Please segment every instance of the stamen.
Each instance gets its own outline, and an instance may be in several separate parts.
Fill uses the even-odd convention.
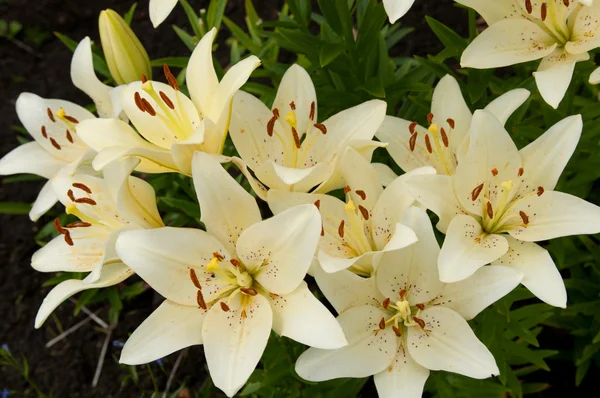
[[[411,124],[410,122],[409,128],[409,132],[412,134],[414,134],[417,126],[419,124],[416,122],[412,122]]]
[[[72,190],[70,188],[67,192],[67,195],[72,202],[75,202],[75,198]]]
[[[234,258],[232,258],[231,260],[230,258],[230,263],[236,267],[239,268],[241,265],[240,261]]]
[[[545,191],[543,187],[542,186],[538,186],[537,191],[537,195],[538,197],[542,195]]]
[[[547,5],[546,3],[542,3],[541,8],[541,17],[542,21],[545,21],[547,16]]]
[[[156,116],[156,112],[150,103],[145,98],[141,98],[142,104],[144,108],[144,110],[152,116]]]
[[[73,201],[76,203],[81,203],[88,204],[94,206],[92,205],[97,205],[96,201],[90,198],[77,198]]]
[[[378,325],[381,330],[385,329],[386,325],[385,320],[386,319],[382,317],[379,323],[379,325]]]
[[[454,119],[450,118],[449,118],[446,120],[452,130],[453,129],[455,128],[455,123]]]
[[[351,192],[351,190],[350,185],[349,187],[348,185],[344,187],[344,194],[349,194],[347,193]]]
[[[361,190],[356,190],[355,192],[362,200],[366,200],[366,195],[365,191]]]
[[[397,327],[396,326],[392,326],[392,330],[393,330],[397,337],[401,337],[402,335],[402,334],[401,330]]]
[[[495,168],[491,170],[491,172],[493,176],[497,176],[498,175],[498,171],[497,168]]]
[[[440,129],[440,133],[441,135],[442,141],[445,147],[448,147],[449,145],[449,141],[448,137],[444,128],[443,127]]]
[[[368,220],[369,218],[369,212],[366,208],[361,205],[359,205],[358,208],[362,215],[365,220]]]
[[[64,120],[65,118],[66,120],[71,122],[75,124],[78,124],[79,123],[78,119],[75,118],[71,116],[65,114],[64,116]]]
[[[164,103],[171,109],[175,109],[175,106],[168,96],[162,91],[159,91],[159,94]]]
[[[221,309],[225,312],[229,312],[230,310],[230,308],[225,302],[221,301],[220,303]]]
[[[417,317],[413,317],[413,320],[423,329],[425,328],[426,322],[421,319]]]
[[[525,0],[525,4],[528,14],[531,14],[533,10],[533,9],[532,5],[531,0]]]
[[[423,304],[416,304],[416,306],[420,311],[421,309],[421,311],[425,309],[425,305]]]
[[[92,190],[84,184],[82,183],[76,182],[71,185],[74,187],[80,189],[84,191],[89,194],[93,193],[92,192]]]
[[[309,118],[312,122],[314,120],[316,108],[316,105],[314,101],[311,102]]]
[[[289,105],[292,111],[295,111],[296,110],[296,106],[294,101],[291,101]]]
[[[169,84],[174,90],[178,91],[179,87],[176,79],[174,75],[172,74],[168,65],[164,64],[163,67],[163,71],[166,78]]]
[[[487,214],[490,219],[493,219],[494,215],[493,208],[490,202],[487,202],[486,204],[486,208]]]
[[[319,211],[320,209],[320,200],[316,200],[314,203],[314,204]]]
[[[324,228],[322,224],[321,235],[322,236],[326,235],[325,234]]]
[[[406,293],[406,289],[401,289],[399,293],[400,298],[403,300],[404,300]]]
[[[293,126],[292,129],[292,134],[294,139],[295,145],[298,149],[301,148],[301,144],[299,135],[298,135],[297,131]]]
[[[428,124],[432,124],[433,117],[434,117],[433,113],[429,113],[427,116],[427,118]]]
[[[49,139],[51,143],[57,150],[61,150],[61,147],[54,138],[50,137]]]
[[[219,261],[223,261],[225,257],[221,254],[218,252],[213,252],[213,257],[216,257]]]
[[[415,150],[418,133],[415,132],[411,137],[409,140],[409,145],[411,152]]]
[[[327,130],[326,126],[320,123],[316,123],[315,125],[314,123],[314,127],[320,130],[323,135],[327,134]]]
[[[275,107],[272,111],[272,114],[277,118],[279,118],[280,117],[279,110],[276,108]]]
[[[251,296],[255,296],[259,293],[253,288],[240,288],[241,291],[246,294]]]
[[[52,122],[55,122],[55,119],[52,111],[50,110],[52,109],[48,107],[47,110],[47,114],[49,118]]]
[[[197,302],[198,306],[204,310],[208,309],[202,293],[201,290],[197,290]]]
[[[66,225],[66,228],[72,228],[85,227],[89,227],[93,224],[87,222],[81,221],[77,221]]]
[[[139,93],[139,92],[136,91],[134,94],[134,100],[135,104],[140,111],[145,112],[145,109],[143,105],[142,99]]]
[[[60,234],[64,234],[66,230],[63,228],[60,222],[60,220],[59,218],[55,218],[54,223],[54,227],[56,231]]]
[[[190,278],[192,281],[195,287],[200,290],[202,289],[202,287],[197,276],[196,272],[194,268],[190,268],[189,272],[190,276]]]
[[[215,272],[219,270],[219,261],[217,257],[213,257],[205,267],[208,272]]]
[[[144,83],[146,83],[148,80],[145,74],[142,74],[141,78],[141,82]]]
[[[525,212],[521,211],[519,211],[519,214],[522,220],[525,225],[528,225],[529,221],[529,219]]]
[[[387,310],[389,306],[391,299],[389,298],[387,298],[383,300],[382,304],[383,308]]]
[[[267,133],[269,137],[272,137],[274,132],[274,126],[276,121],[278,117],[275,115],[273,115],[269,121],[267,125]]]
[[[346,221],[342,220],[341,221],[338,228],[338,233],[341,238],[344,238],[344,226],[345,222]]]
[[[524,171],[525,170],[521,167],[520,169],[519,167],[518,174],[519,177],[523,175]]]
[[[425,136],[425,140],[427,151],[431,154],[433,151],[429,136],[427,133]]]
[[[74,143],[74,141],[69,130],[67,128],[66,131],[66,137],[69,142]]]
[[[47,131],[46,132],[46,128],[45,126],[41,126],[41,133],[44,138],[48,138]]]
[[[482,190],[484,186],[483,182],[482,184],[481,184],[474,188],[471,194],[471,197],[472,201],[475,201],[478,197]]]
[[[563,0],[563,5],[564,3],[565,7],[569,7],[570,3],[570,1],[568,0]]]
[[[65,229],[64,239],[66,243],[70,246],[73,246],[74,244],[74,243],[70,235],[70,231],[66,230]]]

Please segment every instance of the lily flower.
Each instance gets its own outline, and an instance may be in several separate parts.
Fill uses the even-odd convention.
[[[329,273],[349,268],[355,273],[365,276],[371,276],[382,254],[386,252],[400,249],[412,244],[417,240],[414,232],[399,222],[402,213],[414,204],[414,199],[403,185],[408,176],[418,174],[434,174],[435,170],[429,166],[417,169],[398,178],[384,190],[379,182],[376,171],[362,155],[352,148],[348,148],[340,162],[339,172],[348,185],[344,188],[346,203],[330,195],[300,193],[278,190],[270,190],[267,197],[270,208],[276,214],[301,204],[314,204],[320,211],[323,224],[317,257],[322,268]]]
[[[177,4],[178,0],[150,0],[149,5],[149,12],[150,18],[154,28],[158,27],[170,14]]]
[[[35,270],[43,272],[90,272],[84,280],[66,280],[54,287],[44,300],[35,319],[35,327],[39,328],[55,308],[69,297],[83,290],[111,286],[121,282],[133,274],[132,270],[121,262],[115,251],[115,242],[118,235],[125,230],[162,227],[164,225],[157,210],[154,190],[147,182],[129,175],[140,160],[129,159],[113,163],[104,170],[104,178],[82,173],[74,166],[66,168],[50,181],[60,201],[65,205],[67,214],[74,214],[80,219],[63,227],[56,218],[54,225],[59,235],[33,254],[31,265]]]
[[[482,69],[506,66],[541,59],[543,59],[534,75],[537,86],[543,99],[554,108],[558,107],[570,84],[576,63],[590,59],[588,52],[600,46],[600,1],[594,4],[590,2],[553,0],[456,0],[459,3],[475,9],[488,23],[489,27],[474,40],[463,53],[461,60],[461,66]],[[583,3],[591,4],[587,8]]]
[[[442,282],[455,282],[466,278],[487,263],[501,264],[515,268],[524,274],[522,283],[534,294],[546,303],[560,307],[566,307],[566,291],[563,281],[548,252],[533,242],[565,236],[600,232],[600,208],[579,198],[554,190],[559,177],[575,149],[582,131],[582,120],[580,115],[568,117],[557,123],[535,141],[519,151],[499,120],[487,111],[475,111],[471,126],[471,139],[468,153],[459,164],[453,176],[433,175],[411,177],[405,183],[417,200],[440,217],[439,229],[446,234],[438,262]]]
[[[284,74],[271,110],[266,107],[259,99],[240,90],[234,97],[230,131],[231,137],[243,161],[238,165],[250,181],[255,192],[260,198],[265,199],[268,189],[278,189],[299,192],[307,192],[316,187],[314,192],[323,193],[344,187],[344,183],[336,169],[340,158],[346,148],[352,146],[370,160],[373,150],[383,144],[371,140],[383,120],[386,110],[386,103],[379,100],[372,100],[341,112],[319,123],[315,89],[308,73],[299,65],[292,65]]]
[[[599,84],[600,82],[600,67],[599,67],[590,75],[589,82],[591,84]]]
[[[262,222],[256,200],[236,182],[211,155],[197,151],[193,160],[193,178],[207,232],[188,228],[165,228],[124,232],[117,240],[116,249],[121,259],[166,299],[155,312],[135,330],[125,345],[120,361],[127,364],[147,363],[190,345],[203,344],[209,371],[214,384],[229,396],[233,396],[245,383],[255,368],[266,346],[271,330],[305,344],[325,348],[339,348],[347,343],[340,327],[331,313],[313,296],[303,279],[311,263],[318,244],[321,223],[318,211],[313,205],[297,206]]]
[[[383,0],[384,8],[389,18],[390,23],[392,24],[405,15],[413,5],[415,0]]]
[[[468,132],[471,124],[472,114],[463,97],[458,83],[455,78],[450,75],[445,75],[438,83],[433,93],[431,111],[427,117],[429,124],[428,128],[423,127],[414,122],[391,116],[386,116],[376,135],[380,141],[388,143],[387,151],[397,164],[406,172],[410,171],[418,167],[431,166],[435,168],[438,174],[452,175],[455,171],[460,158],[464,156],[469,144]],[[526,89],[514,89],[492,101],[485,109],[492,113],[504,124],[514,111],[526,101],[530,94]]]
[[[83,123],[80,127],[80,136],[88,145],[99,153],[93,162],[94,169],[100,170],[112,161],[124,157],[134,156],[142,158],[141,170],[150,173],[179,172],[190,175],[191,171],[190,163],[194,150],[217,154],[222,153],[229,124],[232,96],[247,80],[252,72],[260,63],[257,57],[251,56],[231,67],[219,83],[214,69],[212,55],[212,45],[217,29],[212,29],[201,40],[193,52],[187,68],[186,77],[191,99],[180,91],[177,81],[168,66],[164,66],[164,74],[169,84],[147,80],[130,83],[121,91],[120,100],[124,112],[135,128],[118,119],[100,119]]]
[[[401,220],[416,232],[419,240],[413,245],[394,252],[385,253],[373,278],[361,278],[347,271],[327,275],[323,293],[340,314],[337,318],[343,329],[349,342],[348,346],[333,350],[310,348],[298,358],[295,369],[302,378],[315,382],[344,377],[358,378],[373,375],[379,397],[421,397],[424,385],[431,370],[445,370],[481,380],[500,373],[491,353],[473,332],[467,322],[484,309],[507,294],[518,285],[522,275],[508,267],[494,266],[482,268],[469,278],[457,283],[447,284],[438,281],[437,258],[440,251],[428,215],[422,210],[412,206]]]

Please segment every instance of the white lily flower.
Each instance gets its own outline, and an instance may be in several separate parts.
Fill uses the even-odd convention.
[[[341,347],[347,343],[340,327],[333,316],[312,294],[303,280],[317,248],[321,226],[319,213],[313,205],[297,206],[262,222],[256,200],[238,184],[211,155],[199,152],[193,158],[193,178],[207,232],[198,229],[168,228],[124,232],[117,239],[116,249],[121,259],[167,300],[131,335],[122,352],[120,362],[130,364],[146,363],[193,344],[202,344],[213,383],[229,396],[233,396],[245,383],[257,364],[267,343],[271,330],[305,344],[325,348]]]
[[[406,172],[419,167],[428,166],[434,167],[438,174],[453,175],[460,158],[464,156],[469,144],[468,132],[471,124],[472,114],[463,97],[458,83],[455,78],[450,75],[445,75],[439,82],[434,90],[432,99],[431,112],[428,116],[429,128],[422,127],[416,123],[395,117],[387,116],[375,135],[380,141],[388,143],[387,150],[396,163]],[[530,95],[529,91],[522,89],[514,89],[497,98],[485,108],[497,117],[504,124],[514,111],[524,103]]]
[[[149,12],[150,18],[154,28],[158,27],[170,14],[177,4],[178,0],[150,0],[149,5]]]
[[[134,156],[143,158],[139,170],[150,173],[175,172],[191,175],[191,161],[194,150],[217,154],[222,152],[228,129],[233,95],[247,80],[252,72],[260,63],[257,57],[251,56],[233,65],[219,83],[214,69],[212,55],[212,45],[217,29],[212,29],[201,40],[193,52],[187,68],[186,77],[191,99],[179,91],[177,80],[167,66],[163,67],[168,84],[152,81],[130,83],[121,91],[121,104],[124,112],[132,123],[136,130],[123,121],[114,119],[89,121],[80,125],[80,136],[90,147],[99,152],[93,163],[95,169],[100,170],[114,160],[124,157]]]
[[[384,190],[379,182],[376,171],[362,155],[352,148],[348,148],[340,161],[339,172],[348,184],[344,189],[346,196],[346,203],[330,195],[300,193],[278,190],[270,190],[267,197],[270,208],[276,214],[301,204],[315,204],[321,213],[322,223],[321,239],[319,244],[318,259],[320,264],[326,272],[330,273],[349,268],[356,274],[370,276],[376,267],[380,257],[384,252],[396,250],[412,244],[417,240],[414,232],[399,222],[402,213],[414,204],[414,199],[404,186],[404,181],[409,175],[420,174],[434,174],[435,170],[430,167],[421,168],[399,177]]]
[[[577,62],[589,59],[588,51],[600,46],[600,1],[585,8],[581,1],[545,0],[456,0],[459,3],[475,9],[488,23],[489,27],[474,40],[463,53],[461,60],[461,66],[481,69],[506,66],[541,59],[541,63],[534,75],[538,89],[546,102],[554,108],[558,107],[568,88]]]
[[[371,140],[385,115],[386,103],[379,100],[372,100],[341,112],[320,123],[318,119],[315,88],[307,72],[299,65],[293,65],[285,72],[271,111],[259,99],[240,90],[234,97],[230,131],[231,137],[243,161],[240,167],[249,180],[258,197],[265,199],[268,188],[300,192],[307,192],[316,186],[315,192],[324,193],[345,186],[336,169],[340,158],[346,148],[351,145],[369,159],[374,149],[382,144]]]
[[[62,227],[57,218],[54,225],[60,235],[34,253],[31,264],[34,269],[43,272],[91,272],[84,280],[67,280],[55,286],[42,303],[35,320],[35,327],[39,328],[55,308],[69,297],[82,290],[115,285],[133,274],[132,270],[121,262],[116,253],[114,247],[117,236],[125,230],[162,227],[164,225],[157,210],[154,190],[147,182],[129,175],[139,161],[135,159],[128,159],[122,162],[115,162],[104,170],[104,178],[78,172],[75,166],[68,167],[52,179],[51,183],[61,202],[65,205],[67,213],[76,215],[80,220]]]
[[[383,0],[384,8],[389,18],[390,22],[392,24],[405,15],[413,5],[415,0]]]
[[[595,70],[590,76],[589,81],[590,84],[600,84],[600,67],[596,69]]]
[[[467,322],[484,309],[508,293],[519,284],[522,275],[508,267],[492,266],[480,269],[470,278],[458,283],[444,284],[438,280],[437,257],[440,251],[428,215],[422,210],[412,206],[401,220],[416,232],[419,241],[412,246],[393,252],[385,253],[373,278],[361,278],[346,271],[324,275],[323,292],[340,314],[338,318],[350,345],[334,350],[310,348],[300,356],[296,364],[296,371],[303,378],[312,381],[321,381],[344,377],[365,377],[373,375],[379,397],[421,397],[430,370],[443,370],[481,379],[500,374],[491,353],[476,337]]]
[[[471,275],[486,263],[500,264],[516,268],[524,274],[523,284],[535,295],[550,305],[566,307],[566,291],[563,281],[548,252],[532,242],[565,236],[600,232],[600,208],[579,198],[554,190],[559,177],[575,149],[582,131],[582,120],[580,115],[568,117],[557,123],[535,141],[519,151],[498,119],[487,111],[476,111],[471,126],[471,142],[467,155],[460,162],[453,176],[434,175],[409,178],[405,184],[417,200],[440,217],[439,229],[446,234],[438,263],[441,280],[445,282],[459,281]]]

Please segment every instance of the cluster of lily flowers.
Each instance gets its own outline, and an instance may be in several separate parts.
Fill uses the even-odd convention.
[[[315,88],[306,70],[295,64],[284,75],[271,108],[240,89],[261,62],[253,55],[232,66],[219,82],[211,59],[215,29],[202,38],[190,58],[185,77],[190,96],[185,96],[167,65],[163,68],[167,84],[146,78],[110,88],[94,75],[90,38],[80,41],[70,66],[73,83],[95,101],[98,117],[75,103],[23,93],[16,102],[18,116],[34,140],[13,150],[0,161],[0,174],[31,173],[48,178],[29,215],[36,220],[59,201],[80,220],[63,226],[56,218],[57,237],[33,254],[32,267],[41,272],[90,272],[83,280],[65,280],[50,291],[37,314],[35,325],[38,329],[58,305],[79,291],[116,285],[136,273],[166,300],[134,331],[124,346],[120,362],[133,365],[151,362],[188,346],[202,344],[213,383],[231,397],[245,384],[261,358],[272,330],[310,347],[296,362],[296,372],[304,379],[314,381],[373,375],[379,396],[420,396],[430,371],[443,370],[481,379],[500,374],[492,355],[466,322],[521,284],[547,304],[564,308],[568,302],[564,283],[549,253],[535,242],[563,236],[600,232],[600,207],[554,189],[579,140],[583,127],[581,115],[563,118],[532,143],[518,150],[503,124],[531,94],[522,88],[510,91],[475,113],[470,111],[453,76],[443,77],[434,90],[428,126],[386,115],[386,102],[371,100],[320,121]],[[542,96],[554,107],[563,97],[575,62],[588,58],[587,51],[597,46],[599,2],[555,1],[458,1],[478,10],[490,25],[464,52],[463,65],[486,68],[544,57],[535,77]],[[131,172],[147,173],[180,173],[192,177],[205,229],[165,227],[157,208],[154,189]],[[222,166],[231,161],[248,180],[256,196],[267,202],[274,216],[263,221],[256,200]],[[383,146],[406,174],[397,177],[388,166],[370,162],[374,150]],[[176,2],[152,0],[151,13],[155,24],[162,22]],[[313,276],[322,293],[339,315],[335,317],[313,294],[304,280],[307,273]],[[393,21],[411,5],[384,1]],[[437,230],[445,235],[441,249],[426,209],[438,215]],[[240,157],[222,154],[228,132]],[[118,83],[129,80],[107,56],[111,72]],[[108,10],[103,16],[119,25],[121,17]],[[327,193],[343,190],[343,200]]]

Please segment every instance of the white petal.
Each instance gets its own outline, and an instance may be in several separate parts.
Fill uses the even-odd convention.
[[[513,213],[525,212],[529,219],[529,223],[508,231],[511,236],[524,241],[538,241],[552,239],[558,237],[585,234],[594,234],[600,232],[600,207],[572,195],[555,191],[548,191],[539,196],[532,194],[528,198],[522,199],[514,209]]]
[[[498,97],[485,107],[485,110],[491,113],[503,124],[505,124],[509,117],[530,97],[530,91],[520,88],[511,90]]]
[[[169,15],[177,4],[177,0],[150,0],[149,6],[149,10],[150,18],[154,28],[158,27]]]
[[[458,215],[451,221],[439,257],[438,264],[441,282],[450,283],[460,281],[470,276],[481,267],[499,258],[507,252],[508,244],[504,236],[495,234],[487,234],[482,228],[478,221],[468,215]]]
[[[47,181],[42,188],[39,193],[29,213],[30,219],[35,222],[58,202],[58,199],[55,193],[53,188],[52,181]]]
[[[591,84],[599,84],[600,82],[600,67],[596,69],[595,69],[593,73],[590,75],[589,82]]]
[[[479,14],[483,17],[488,25],[492,25],[499,21],[509,18],[521,17],[521,9],[513,7],[515,2],[503,0],[456,0],[457,3],[461,4],[474,9]]]
[[[567,292],[561,275],[547,250],[534,243],[519,241],[511,237],[507,237],[510,247],[508,252],[494,263],[512,268],[523,274],[522,284],[526,287],[537,297],[541,300],[553,306],[566,308],[567,302]]]
[[[568,42],[565,45],[565,49],[571,54],[581,54],[594,49],[600,45],[600,36],[599,32],[600,28],[600,5],[597,1],[588,7],[583,7],[574,15],[574,21],[569,21],[569,23],[572,27],[571,30],[572,32]]]
[[[262,295],[256,295],[243,308],[240,302],[239,296],[230,303],[228,312],[223,311],[220,305],[214,305],[207,314],[202,330],[202,336],[204,343],[204,349],[211,378],[215,385],[230,397],[236,394],[249,378],[258,363],[267,344],[269,337],[273,320],[272,311],[267,300]]]
[[[147,230],[128,231],[121,233],[116,243],[116,250],[120,258],[155,290],[164,297],[181,305],[197,306],[197,289],[190,276],[190,269],[194,269],[198,279],[203,288],[202,292],[207,303],[215,299],[214,294],[225,286],[221,285],[215,286],[212,276],[204,268],[213,257],[213,252],[218,252],[229,258],[229,254],[220,242],[212,236],[202,230],[187,228],[173,228],[167,227]]]
[[[205,34],[195,48],[190,58],[186,71],[186,81],[191,98],[202,116],[206,115],[209,112],[212,99],[216,92],[219,82],[214,68],[212,54],[212,45],[217,32],[216,28],[213,28]]]
[[[395,398],[399,397],[406,398],[420,398],[423,394],[424,385],[429,376],[430,371],[416,362],[412,358],[403,344],[400,344],[393,365],[378,373],[374,376],[374,380],[379,398]]]
[[[357,378],[370,376],[384,370],[392,361],[396,353],[397,338],[391,328],[380,330],[378,325],[382,317],[386,316],[385,312],[373,306],[366,305],[352,308],[343,313],[337,318],[344,331],[349,345],[335,350],[325,350],[312,348],[301,354],[296,363],[295,370],[302,378],[311,381],[321,381],[344,377],[350,377]]]
[[[176,142],[171,145],[171,152],[173,156],[173,159],[179,169],[180,173],[187,175],[192,175],[192,163],[193,155],[198,151],[205,152],[205,141],[206,135],[216,134],[216,126],[209,118],[203,118],[200,125],[191,136],[184,140]]]
[[[289,294],[281,296],[272,295],[268,298],[273,312],[273,330],[282,336],[288,337],[296,341],[309,346],[324,349],[335,349],[348,345],[341,327],[333,315],[327,309],[312,293],[308,288],[305,282],[301,282],[300,286]]]
[[[549,191],[554,189],[566,165],[573,154],[580,138],[583,126],[581,115],[576,115],[565,118],[554,125],[534,141],[519,151],[523,160],[523,167],[524,171],[523,176],[525,183],[521,184],[520,191],[520,195],[525,195],[537,190],[537,186],[542,186],[544,189]]]
[[[255,169],[256,177],[267,186],[273,189],[280,189],[291,190],[297,192],[307,192],[325,181],[330,175],[331,167],[324,163],[319,163],[308,168],[291,168],[279,165],[273,161],[269,160]]]
[[[341,158],[338,170],[351,190],[349,194],[351,198],[357,206],[362,205],[368,210],[373,210],[383,190],[375,169],[371,166],[369,161],[367,160],[353,148],[347,148]],[[365,196],[365,200],[355,192],[358,190],[362,190]]]
[[[388,15],[391,24],[395,23],[399,19],[407,13],[414,3],[415,0],[384,0],[383,3],[385,10]]]
[[[375,169],[377,173],[380,182],[382,186],[386,187],[392,183],[398,176],[395,173],[390,167],[385,164],[381,163],[372,163],[372,165]]]
[[[51,313],[65,300],[75,294],[83,290],[106,287],[115,285],[133,275],[133,271],[122,263],[113,263],[104,265],[100,278],[96,283],[85,283],[85,280],[67,280],[62,282],[52,289],[48,295],[44,299],[35,319],[35,328],[40,328]]]
[[[545,56],[539,66],[537,71],[533,73],[538,88],[543,99],[555,109],[559,106],[570,84],[575,67],[576,62],[588,60],[590,56],[586,53],[576,55],[572,55],[563,49],[557,49],[552,54]]]
[[[112,99],[110,95],[112,87],[106,85],[99,80],[94,71],[93,60],[91,46],[91,41],[89,37],[85,37],[78,45],[74,52],[71,62],[71,67],[70,71],[73,84],[89,96],[94,101],[99,116],[103,118],[112,117],[113,113]]]
[[[3,157],[0,161],[0,175],[9,175],[22,173],[35,174],[49,179],[55,175],[66,163],[51,156],[38,142],[34,141],[19,146],[14,149]]]
[[[533,22],[526,19],[507,19],[495,23],[480,34],[464,51],[461,58],[461,66],[483,69],[507,66],[539,59],[551,53],[557,46],[555,40],[539,26]]]
[[[409,129],[411,122],[406,120],[390,116],[385,116],[384,120],[375,135],[380,141],[389,144],[386,148],[388,152],[395,162],[399,165],[401,169],[407,172],[416,168],[431,165],[430,159],[421,151],[410,151],[409,140],[411,136]],[[419,137],[424,137],[427,132],[426,129],[420,126],[416,126],[415,129]]]
[[[431,112],[433,116],[432,122],[449,132],[450,142],[450,147],[455,152],[457,148],[463,140],[467,133],[471,124],[472,114],[464,99],[459,85],[455,78],[450,75],[445,75],[438,83],[434,91],[432,99]],[[455,127],[451,128],[447,120],[452,118]]]
[[[119,362],[130,365],[137,365],[151,362],[164,357],[178,350],[194,345],[202,344],[202,327],[207,312],[197,307],[185,306],[166,300],[131,334],[127,340],[121,354]]]
[[[227,248],[231,254],[235,256],[235,248],[239,235],[250,226],[261,221],[261,216],[255,199],[226,172],[216,158],[198,151],[194,156],[192,163],[193,179],[201,210],[201,220],[205,225],[208,232],[219,239]]]
[[[477,338],[466,321],[456,312],[447,308],[438,306],[429,308],[421,312],[420,317],[425,323],[425,329],[430,331],[426,333],[418,326],[408,328],[407,344],[409,353],[417,363],[431,370],[443,370],[460,374],[477,379],[482,379],[499,374],[499,370],[491,353]]]
[[[314,205],[302,205],[291,208],[280,213],[271,218],[251,226],[240,235],[237,246],[237,251],[240,259],[250,271],[259,272],[253,276],[268,292],[276,294],[288,294],[298,287],[309,269],[319,241],[321,228],[321,221],[319,213]]]
[[[449,308],[457,312],[466,320],[470,320],[490,305],[503,297],[519,285],[523,277],[522,273],[508,267],[502,266],[485,266],[476,271],[472,276],[460,282],[445,284],[440,295],[430,304],[439,305]],[[502,257],[496,264],[501,264]]]

